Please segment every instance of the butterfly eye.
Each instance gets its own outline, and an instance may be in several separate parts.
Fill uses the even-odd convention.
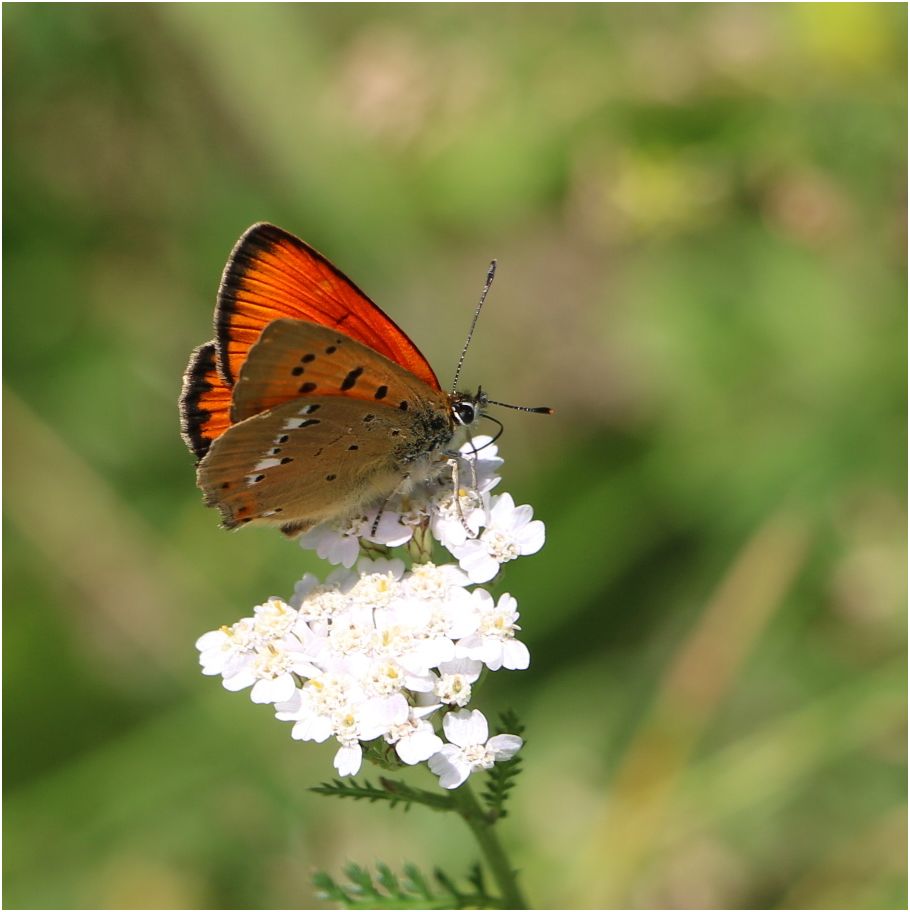
[[[473,424],[476,418],[476,408],[473,402],[461,400],[453,404],[453,412],[455,420],[461,425],[466,426]]]

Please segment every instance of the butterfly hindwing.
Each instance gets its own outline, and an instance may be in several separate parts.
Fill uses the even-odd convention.
[[[208,504],[219,508],[226,528],[252,523],[286,526],[298,532],[324,521],[351,514],[391,492],[421,459],[444,445],[452,434],[451,420],[441,398],[435,406],[428,402],[410,413],[378,404],[370,409],[362,400],[334,396],[306,397],[283,404],[235,424],[214,441],[198,468],[197,479]]]
[[[216,366],[216,347],[214,341],[200,346],[193,351],[184,375],[182,391],[179,402],[179,409],[182,437],[189,448],[199,460],[205,456],[212,442],[230,427],[231,391],[218,372]]]
[[[430,387],[397,364],[335,329],[300,320],[283,319],[274,321],[265,328],[242,367],[233,390],[232,421],[237,422],[299,397],[341,396],[402,411],[417,408],[428,398],[435,404],[443,401],[444,394]]]
[[[406,334],[345,276],[320,254],[295,236],[266,222],[250,227],[236,244],[223,273],[215,315],[216,338],[219,369],[228,384],[233,384],[251,349],[267,325],[277,318],[289,317],[340,329],[347,335],[400,365],[434,389],[439,389],[439,383],[427,361]]]

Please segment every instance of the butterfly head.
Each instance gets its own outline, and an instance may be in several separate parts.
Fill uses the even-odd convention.
[[[459,427],[471,427],[484,413],[488,400],[482,388],[478,387],[476,394],[464,393],[455,393],[451,398],[451,411],[455,425]]]
[[[521,406],[490,400],[482,388],[478,387],[476,394],[464,393],[455,393],[450,396],[452,418],[456,427],[471,428],[480,418],[484,418],[499,426],[499,430],[490,442],[495,442],[504,430],[502,423],[492,415],[487,414],[487,405],[495,405],[518,410],[546,414],[553,414],[553,409],[546,407],[533,407]]]

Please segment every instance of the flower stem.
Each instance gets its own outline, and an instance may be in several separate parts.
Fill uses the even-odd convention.
[[[456,809],[471,829],[480,846],[484,858],[500,891],[505,909],[526,909],[530,908],[517,881],[517,872],[513,869],[494,828],[494,824],[484,812],[469,785],[466,781],[452,793],[455,803]]]

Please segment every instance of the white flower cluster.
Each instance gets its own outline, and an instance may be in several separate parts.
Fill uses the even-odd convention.
[[[516,735],[501,734],[488,739],[488,723],[480,711],[466,709],[482,670],[527,669],[530,653],[515,635],[519,631],[517,601],[508,593],[495,600],[487,590],[472,585],[492,579],[502,562],[539,550],[544,540],[543,523],[532,520],[530,506],[515,507],[510,495],[490,496],[501,460],[487,443],[487,457],[458,461],[472,486],[458,490],[461,515],[452,488],[428,483],[376,520],[376,513],[343,530],[323,530],[309,540],[322,556],[342,565],[323,583],[310,573],[297,583],[290,604],[276,597],[255,608],[253,616],[203,635],[197,642],[203,674],[221,675],[226,689],[236,691],[250,687],[252,701],[274,705],[277,718],[294,723],[291,733],[294,739],[322,742],[334,737],[340,745],[333,761],[339,775],[354,775],[361,767],[364,744],[381,739],[409,766],[426,761],[444,788],[457,788],[472,773],[514,755],[523,743]],[[427,528],[459,560],[459,564],[416,563],[408,569],[400,559],[354,560],[362,537],[391,546],[407,543],[418,527]],[[448,743],[439,736],[431,718],[443,712],[441,731]],[[481,438],[461,451],[472,454],[487,442]]]

